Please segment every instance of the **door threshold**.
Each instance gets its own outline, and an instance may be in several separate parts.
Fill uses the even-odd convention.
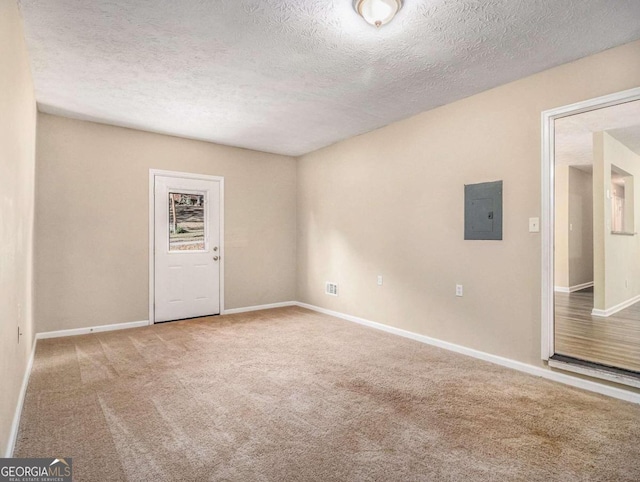
[[[568,371],[633,387],[640,388],[640,373],[634,371],[617,368],[586,361],[564,355],[554,354],[548,361],[549,366],[561,370]]]
[[[206,318],[220,315],[220,313],[215,313],[217,314],[201,315],[192,317],[184,318],[177,319],[173,320],[156,321],[152,324],[157,324],[170,323],[183,321],[199,319],[200,318]]]

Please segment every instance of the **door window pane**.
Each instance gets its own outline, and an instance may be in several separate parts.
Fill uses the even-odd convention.
[[[205,250],[204,221],[204,195],[200,194],[180,193],[170,192],[168,201],[169,203],[169,251],[200,251]]]

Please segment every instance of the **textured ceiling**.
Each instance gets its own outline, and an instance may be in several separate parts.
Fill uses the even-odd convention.
[[[299,155],[426,110],[551,67],[640,38],[640,0],[407,0],[395,20],[377,31],[355,14],[350,0],[21,0],[39,107],[46,112],[277,153]]]
[[[640,155],[640,101],[634,101],[605,108],[590,111],[562,118],[555,121],[555,159],[557,164],[577,166],[593,164],[593,132],[606,131],[631,150]]]

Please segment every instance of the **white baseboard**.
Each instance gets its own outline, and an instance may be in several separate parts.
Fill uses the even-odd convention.
[[[556,286],[554,286],[554,291],[564,293],[570,293],[584,289],[595,286],[594,285],[594,281],[584,283],[568,287]]]
[[[13,419],[9,435],[8,443],[6,449],[4,457],[9,458],[13,457],[14,450],[17,439],[21,416],[29,380],[34,360],[37,342],[34,338],[31,352],[25,371]]]
[[[576,377],[506,358],[426,336],[380,323],[326,309],[312,305],[298,302],[297,306],[353,322],[418,341],[427,344],[510,368],[526,373],[575,387],[602,394],[633,403],[640,404],[640,394]]]
[[[594,307],[591,314],[594,316],[604,317],[608,317],[640,301],[640,294],[625,301],[605,310],[595,309]]]
[[[45,332],[36,333],[36,339],[44,339],[62,337],[80,335],[101,332],[141,327],[150,325],[148,320],[142,320],[144,321],[127,322],[107,325],[103,325],[91,327]]]
[[[224,310],[223,315],[233,314],[240,313],[263,310],[268,309],[284,307],[292,306],[296,306],[298,302],[292,301],[288,301],[286,302],[282,302],[260,305],[239,308],[227,309]]]

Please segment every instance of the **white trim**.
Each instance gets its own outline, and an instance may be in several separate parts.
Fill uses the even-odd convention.
[[[631,298],[616,305],[605,310],[602,310],[594,308],[593,307],[591,315],[595,316],[604,317],[608,317],[640,301],[640,294]]]
[[[148,224],[149,228],[148,239],[149,243],[148,250],[149,259],[148,263],[149,277],[149,297],[148,301],[149,305],[148,309],[149,323],[152,324],[155,322],[155,253],[155,176],[159,174],[160,171],[149,169],[149,205]]]
[[[296,306],[299,304],[294,301],[288,301],[286,302],[280,302],[268,304],[250,306],[246,307],[228,309],[223,313],[226,315],[256,311],[283,307]]]
[[[383,324],[304,303],[298,302],[297,306],[353,322],[427,344],[503,366],[529,374],[583,389],[634,403],[640,404],[640,393],[636,393],[622,389],[601,384],[597,382],[586,380],[569,375],[491,354],[441,340]]]
[[[224,216],[225,210],[224,202],[225,196],[224,181],[224,177],[218,176],[220,181],[219,206],[219,219],[220,227],[219,225],[220,261],[220,267],[219,274],[220,278],[219,283],[220,298],[219,303],[220,311],[220,315],[225,314],[225,298],[224,294],[225,266],[226,255],[225,248],[225,220]]]
[[[147,319],[142,321],[138,321],[96,326],[83,328],[70,329],[46,332],[40,332],[36,334],[36,339],[44,339],[80,335],[101,332],[111,331],[141,327],[150,325],[151,323]]]
[[[584,283],[580,284],[569,287],[570,292],[580,291],[581,290],[595,286],[594,285],[594,281]]]
[[[553,157],[554,153],[554,118],[543,111],[542,116],[542,131],[541,142],[542,162],[541,173],[542,177],[541,222],[540,226],[542,232],[541,241],[542,245],[541,310],[542,321],[541,326],[541,359],[548,360],[553,354],[555,341],[553,323],[555,307],[553,302],[554,264],[554,178],[555,174]]]
[[[552,359],[549,362],[549,366],[555,368],[580,374],[598,378],[614,382],[640,388],[640,379],[634,377],[616,373],[608,370],[594,368]]]
[[[149,231],[148,235],[149,241],[149,324],[155,323],[155,312],[154,308],[155,292],[154,280],[155,272],[155,262],[154,258],[155,242],[155,220],[154,205],[155,183],[155,176],[164,176],[177,178],[216,181],[220,182],[219,217],[220,223],[219,230],[220,238],[219,242],[220,258],[220,314],[225,314],[224,305],[225,254],[224,243],[225,236],[224,229],[224,201],[225,197],[224,188],[224,176],[219,176],[154,169],[149,169]]]
[[[582,290],[586,288],[592,287],[594,286],[594,282],[592,281],[590,282],[584,283],[568,287],[556,286],[554,286],[554,291],[556,292],[567,293],[571,293],[573,292]]]
[[[541,112],[541,147],[542,161],[541,171],[542,175],[541,224],[542,234],[541,238],[542,246],[542,280],[541,291],[542,295],[541,326],[541,358],[546,361],[555,353],[554,338],[553,274],[554,270],[554,255],[553,251],[554,241],[554,162],[554,123],[556,119],[622,103],[640,99],[640,87],[628,90]]]
[[[31,352],[25,371],[18,399],[16,406],[12,423],[10,430],[8,442],[4,457],[9,458],[13,457],[13,453],[15,448],[15,444],[17,440],[18,433],[24,402],[32,368],[35,356],[37,342],[37,338],[33,340],[33,344]]]

